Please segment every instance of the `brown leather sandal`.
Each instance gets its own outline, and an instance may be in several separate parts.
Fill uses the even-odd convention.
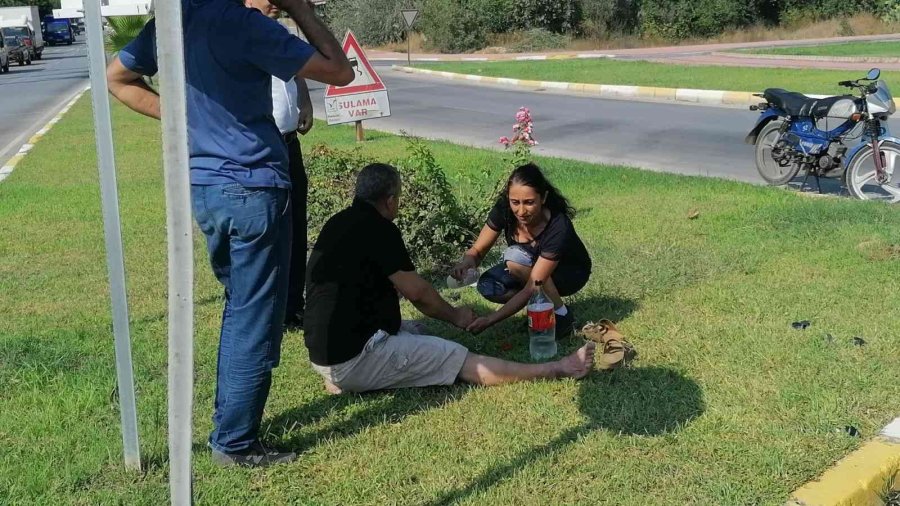
[[[616,327],[610,320],[604,319],[596,323],[590,321],[581,329],[586,339],[597,342],[600,346],[602,352],[595,360],[596,368],[606,370],[627,366],[637,355],[635,348]]]

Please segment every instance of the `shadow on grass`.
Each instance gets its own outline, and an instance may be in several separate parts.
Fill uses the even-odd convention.
[[[536,461],[562,451],[580,439],[596,431],[604,431],[614,434],[652,437],[678,431],[705,411],[701,388],[694,381],[673,370],[659,367],[621,369],[608,373],[595,373],[580,382],[579,407],[586,420],[582,425],[567,430],[546,444],[535,447],[511,460],[488,470],[464,487],[448,491],[442,496],[427,504],[436,506],[456,503],[472,495],[488,489],[506,480]]]
[[[383,391],[352,395],[325,396],[280,414],[264,425],[262,432],[267,440],[275,442],[275,446],[297,452],[302,453],[314,447],[321,441],[350,437],[368,428],[378,425],[397,423],[405,418],[455,401],[469,390],[471,386],[458,384],[450,387],[437,387]],[[327,419],[335,418],[334,422],[313,433],[299,433],[296,429]],[[357,409],[359,404],[367,404],[363,409]]]

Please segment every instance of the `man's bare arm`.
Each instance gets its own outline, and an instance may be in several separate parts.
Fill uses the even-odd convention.
[[[466,307],[455,308],[446,302],[432,286],[414,271],[399,271],[388,277],[400,293],[406,298],[418,309],[427,316],[445,321],[461,328],[466,328],[475,318],[474,312]]]
[[[157,119],[161,119],[160,108],[160,99],[158,94],[144,82],[142,75],[130,70],[123,65],[117,56],[107,68],[107,80],[110,93],[124,104],[133,110],[144,115]]]
[[[309,78],[321,82],[338,86],[345,86],[354,80],[354,73],[346,56],[339,42],[321,20],[315,15],[314,8],[307,0],[273,0],[272,3],[287,13],[297,24],[305,35],[308,42],[318,50],[296,74],[298,79]]]

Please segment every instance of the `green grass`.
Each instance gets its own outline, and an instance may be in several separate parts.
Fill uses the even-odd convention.
[[[836,82],[865,76],[863,72],[850,70],[845,71],[806,69],[697,66],[686,66],[649,62],[590,59],[586,60],[557,60],[514,62],[454,62],[421,64],[416,66],[430,69],[468,74],[547,81],[703,89],[756,92],[771,87],[778,87],[805,93],[817,94],[842,93],[846,90],[837,86]],[[900,72],[885,71],[882,78],[895,87],[900,86]]]
[[[809,46],[773,47],[741,51],[754,54],[796,55],[807,56],[830,56],[851,57],[855,56],[882,57],[900,57],[900,41],[886,41],[884,42],[858,42]]]
[[[633,368],[586,379],[480,388],[464,386],[329,397],[310,368],[300,333],[287,334],[264,424],[267,441],[303,452],[297,463],[264,470],[221,470],[213,467],[203,445],[210,423],[221,293],[206,263],[202,237],[196,233],[196,371],[194,483],[198,504],[703,504],[783,504],[791,490],[814,477],[861,442],[839,430],[853,424],[868,438],[900,412],[895,386],[900,380],[900,308],[895,278],[900,262],[888,248],[900,235],[900,208],[846,200],[810,199],[783,191],[711,179],[675,176],[554,159],[538,159],[580,212],[575,222],[594,259],[595,271],[588,286],[573,300],[579,319],[616,319],[641,353]],[[83,98],[0,186],[0,445],[0,504],[161,504],[167,502],[166,425],[166,270],[165,221],[158,124],[114,106],[120,191],[145,473],[131,474],[122,470],[107,281],[89,101]],[[476,351],[517,359],[528,357],[524,323],[519,316],[475,338],[434,323],[434,332],[458,340]],[[486,164],[500,169],[500,153],[434,142],[434,152],[453,180]],[[363,149],[377,157],[394,158],[404,149],[402,139],[372,131]],[[353,129],[318,126],[305,141],[352,147]],[[461,298],[484,312],[488,306],[466,291]],[[809,330],[792,330],[792,320],[812,319]],[[863,336],[869,344],[854,348],[851,337]],[[686,219],[692,208],[701,210],[698,220]]]

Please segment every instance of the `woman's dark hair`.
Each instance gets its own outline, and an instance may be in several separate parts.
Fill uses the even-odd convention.
[[[570,218],[574,218],[575,210],[557,188],[549,182],[537,165],[532,162],[517,168],[513,171],[497,200],[502,203],[505,210],[507,231],[513,230],[516,219],[509,205],[509,189],[514,184],[532,187],[542,198],[546,194],[546,201],[542,204],[549,209],[552,214],[564,214]]]

